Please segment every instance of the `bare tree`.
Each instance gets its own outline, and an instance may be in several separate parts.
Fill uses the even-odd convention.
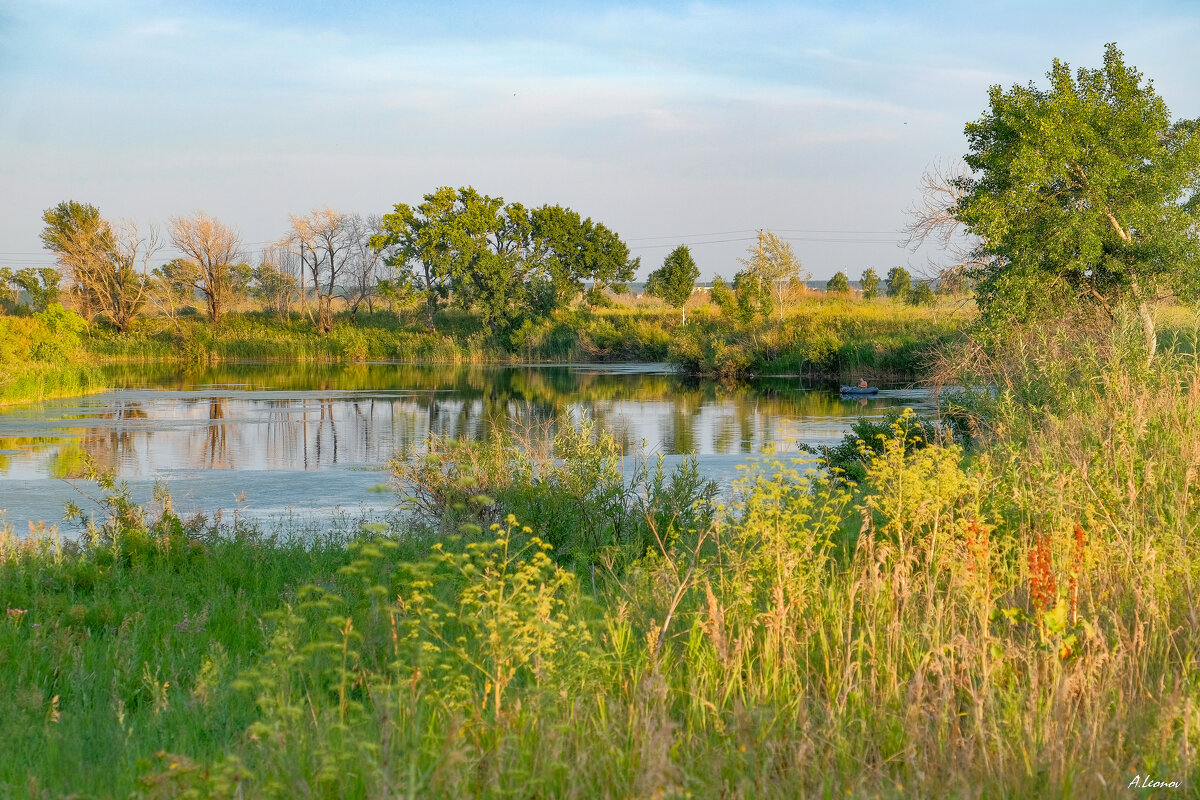
[[[348,222],[350,242],[349,257],[346,263],[344,292],[349,311],[351,321],[354,321],[362,303],[366,302],[370,312],[374,311],[373,304],[380,271],[384,265],[383,253],[371,247],[370,242],[373,236],[381,233],[381,219],[377,216],[364,217],[358,214],[348,216]]]
[[[149,275],[149,262],[164,247],[157,228],[151,224],[144,235],[135,221],[123,221],[113,230],[112,277],[98,288],[101,306],[118,330],[126,331],[150,295],[152,284]]]
[[[350,215],[326,208],[316,209],[307,216],[291,215],[292,229],[280,243],[298,255],[301,262],[301,269],[307,272],[317,300],[317,313],[315,318],[309,313],[310,319],[319,331],[326,333],[332,329],[333,323],[332,303],[350,257],[353,238],[353,228]],[[307,312],[306,293],[302,276],[302,302]]]
[[[199,268],[199,287],[204,296],[210,320],[217,323],[235,298],[245,287],[246,274],[239,268],[240,250],[240,236],[236,231],[204,213],[197,210],[191,217],[174,217],[170,219],[170,235],[175,246]]]
[[[939,282],[947,282],[956,286],[965,285],[966,278],[973,269],[988,263],[989,258],[981,254],[981,240],[968,232],[957,217],[958,205],[968,192],[968,183],[971,174],[967,165],[961,161],[951,166],[934,161],[922,174],[919,201],[907,210],[909,221],[902,230],[905,236],[900,245],[914,252],[926,244],[934,245],[945,254],[947,261],[940,263],[929,257],[929,263]]]

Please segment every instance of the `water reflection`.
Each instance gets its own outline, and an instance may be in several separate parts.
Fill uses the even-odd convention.
[[[56,479],[79,476],[86,458],[132,482],[166,479],[195,493],[198,508],[210,510],[206,492],[219,491],[221,504],[241,488],[261,500],[270,480],[249,473],[277,473],[270,505],[301,503],[319,495],[324,503],[358,503],[359,496],[339,498],[332,487],[348,476],[316,478],[315,483],[282,476],[377,467],[403,448],[418,446],[432,434],[479,438],[509,418],[532,428],[564,414],[590,413],[603,426],[614,431],[628,451],[643,445],[665,455],[695,452],[711,473],[721,478],[749,455],[792,442],[835,443],[858,416],[875,416],[894,406],[928,406],[924,391],[884,390],[876,397],[845,401],[833,390],[806,390],[793,378],[730,386],[678,377],[662,366],[571,366],[503,368],[374,364],[343,366],[310,364],[296,366],[230,365],[177,372],[163,365],[113,368],[107,376],[115,391],[94,397],[50,402],[0,413],[0,503],[20,525],[23,504],[43,507]],[[352,494],[386,478],[377,474],[347,482]]]

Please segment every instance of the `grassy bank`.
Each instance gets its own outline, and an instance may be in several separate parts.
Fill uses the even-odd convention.
[[[694,471],[663,477],[649,464],[626,486],[614,441],[592,432],[563,428],[554,442],[498,436],[480,445],[442,439],[394,464],[420,524],[401,531],[370,525],[352,540],[293,541],[180,522],[168,511],[146,517],[113,494],[114,520],[81,550],[38,538],[4,541],[0,569],[1,690],[15,701],[0,707],[0,781],[24,795],[281,797],[508,796],[577,797],[1094,797],[1120,794],[1135,776],[1180,784],[1171,796],[1198,797],[1194,763],[1200,732],[1197,488],[1200,454],[1200,369],[1193,358],[1169,352],[1149,368],[1121,338],[1087,345],[1066,331],[1045,342],[1070,364],[1022,358],[1015,342],[1004,357],[1012,391],[992,374],[976,375],[1001,389],[962,407],[987,419],[991,437],[966,454],[955,442],[907,449],[901,432],[883,442],[857,487],[798,474],[793,464],[768,462],[744,478],[730,507],[720,508]],[[1069,380],[1070,398],[1018,396],[1021,387]]]
[[[800,301],[781,322],[776,317],[745,324],[726,318],[700,295],[689,305],[689,323],[682,325],[678,312],[654,303],[617,304],[609,308],[578,307],[556,313],[552,318],[502,334],[483,328],[474,315],[452,310],[439,312],[433,332],[428,331],[417,311],[363,313],[354,322],[342,317],[331,332],[323,336],[298,312],[285,319],[261,312],[231,313],[217,327],[194,315],[182,318],[175,324],[160,318],[141,319],[126,333],[95,325],[83,342],[88,354],[105,361],[142,361],[163,360],[208,363],[225,361],[386,360],[416,363],[495,363],[590,361],[673,361],[695,375],[803,372],[833,376],[857,369],[914,377],[924,352],[962,327],[965,316],[950,309],[917,308],[885,301],[867,302],[813,296]]]
[[[627,360],[660,361],[665,358],[669,333],[663,326],[666,313],[625,310],[606,312],[582,308],[558,313],[554,318],[501,336],[483,328],[475,316],[455,311],[440,312],[431,333],[414,312],[359,314],[357,320],[340,319],[332,331],[322,336],[300,313],[284,319],[257,311],[230,315],[217,327],[198,317],[183,318],[176,327],[159,320],[142,320],[127,333],[100,329],[87,342],[88,351],[107,360],[177,360],[186,362],[327,360],[332,361],[389,360],[414,363],[477,363],[556,362],[578,360]]]
[[[913,380],[924,374],[934,351],[960,334],[973,316],[945,300],[941,307],[917,307],[885,300],[867,301],[818,296],[802,302],[781,320],[775,317],[744,323],[722,315],[700,311],[672,337],[667,358],[691,374],[728,377],[749,375],[802,374],[835,378],[863,375],[871,377]]]
[[[55,305],[45,312],[24,317],[0,317],[0,406],[41,400],[56,397],[85,395],[103,388],[102,375],[83,350],[84,324],[80,317]]]

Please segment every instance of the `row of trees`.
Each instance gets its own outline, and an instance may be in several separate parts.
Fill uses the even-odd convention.
[[[967,292],[967,284],[961,273],[944,274],[936,283],[936,288],[928,281],[921,280],[914,282],[911,274],[905,267],[893,267],[882,282],[877,273],[869,268],[863,272],[859,283],[863,298],[869,300],[878,298],[881,284],[889,298],[919,306],[933,304],[936,294],[957,296]],[[833,275],[826,285],[826,292],[834,294],[848,294],[851,288],[849,279],[845,272],[839,271]]]
[[[364,301],[370,302],[380,275],[381,255],[368,244],[379,231],[379,221],[321,208],[306,216],[292,216],[290,232],[266,251],[258,268],[246,263],[239,232],[202,212],[168,220],[165,240],[155,226],[143,231],[136,223],[111,224],[95,206],[68,200],[43,213],[42,243],[55,254],[80,314],[89,320],[102,316],[124,332],[149,302],[173,320],[200,295],[209,319],[216,323],[241,298],[251,294],[282,314],[298,301],[322,332],[332,328],[332,304],[335,294],[345,297],[353,316]],[[183,255],[152,271],[150,264],[168,241]],[[57,288],[58,274],[51,270],[40,270],[37,277]]]
[[[80,312],[88,319],[104,317],[123,332],[149,302],[173,320],[200,295],[209,319],[217,323],[239,298],[252,294],[283,315],[298,303],[320,332],[332,329],[334,299],[344,300],[352,320],[364,304],[371,310],[376,299],[392,304],[416,296],[423,301],[430,330],[438,307],[449,304],[477,312],[486,326],[503,332],[544,316],[579,296],[588,282],[597,293],[606,287],[621,290],[639,265],[624,242],[608,228],[568,208],[548,205],[532,209],[466,188],[443,188],[430,192],[416,208],[401,204],[382,219],[318,208],[308,215],[291,217],[289,232],[265,251],[259,267],[247,265],[238,231],[201,212],[168,220],[165,240],[155,227],[143,232],[134,224],[112,225],[95,206],[69,200],[43,213],[42,242],[56,257]],[[54,270],[22,271],[19,285],[33,296],[35,277],[59,284]],[[151,271],[151,261],[169,241],[183,255]]]
[[[758,245],[748,248],[746,255],[737,261],[743,267],[735,276],[731,286],[719,277],[714,280],[711,299],[727,314],[746,321],[757,316],[768,316],[777,308],[782,319],[788,302],[803,291],[804,284],[810,276],[803,269],[789,242],[769,231],[760,231]],[[687,247],[682,244],[667,256],[662,267],[648,275],[646,294],[659,297],[682,311],[682,320],[686,322],[685,303],[694,290],[699,271]]]

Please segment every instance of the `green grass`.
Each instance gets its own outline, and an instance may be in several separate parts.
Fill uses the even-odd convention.
[[[944,344],[959,337],[974,315],[945,301],[936,308],[915,307],[886,300],[866,301],[835,297],[818,296],[801,301],[782,321],[777,316],[745,324],[702,308],[672,338],[668,358],[692,374],[731,377],[747,375],[794,374],[841,378],[860,375],[883,379],[914,379],[925,375],[931,356]]]
[[[598,431],[561,429],[553,443],[498,434],[483,444],[434,440],[431,459],[411,454],[394,465],[420,513],[404,529],[369,524],[354,538],[277,539],[183,524],[169,513],[147,516],[110,487],[113,521],[82,549],[56,547],[53,538],[6,539],[0,549],[0,689],[10,701],[0,707],[0,786],[22,796],[408,797],[1099,797],[1120,795],[1136,774],[1181,783],[1169,796],[1197,797],[1200,633],[1195,593],[1200,577],[1196,475],[1200,469],[1200,369],[1190,355],[1169,351],[1148,367],[1135,351],[1136,337],[1062,330],[1038,340],[1058,361],[1012,346],[976,376],[995,389],[968,410],[989,422],[969,455],[951,441],[908,448],[903,425],[882,440],[855,488],[770,460],[746,474],[728,508],[716,508],[699,483],[646,471],[630,486],[616,473],[614,443]],[[1075,392],[1069,403],[1025,391],[1040,382]]]
[[[482,329],[475,316],[452,310],[439,313],[435,332],[429,332],[414,314],[364,313],[353,323],[342,317],[328,335],[322,335],[299,313],[286,320],[258,312],[231,314],[217,327],[197,317],[182,318],[178,329],[160,320],[143,319],[128,333],[99,329],[85,344],[90,353],[107,360],[175,360],[205,362],[246,360],[267,361],[349,361],[388,360],[415,363],[509,363],[521,361],[547,362],[581,360],[661,360],[666,354],[667,335],[654,314],[625,314],[579,309],[559,313],[553,318],[500,337]]]
[[[76,396],[102,390],[103,386],[100,372],[81,349],[84,323],[78,316],[56,304],[45,312],[17,317],[0,316],[0,406],[19,403],[35,402],[54,397]]]

